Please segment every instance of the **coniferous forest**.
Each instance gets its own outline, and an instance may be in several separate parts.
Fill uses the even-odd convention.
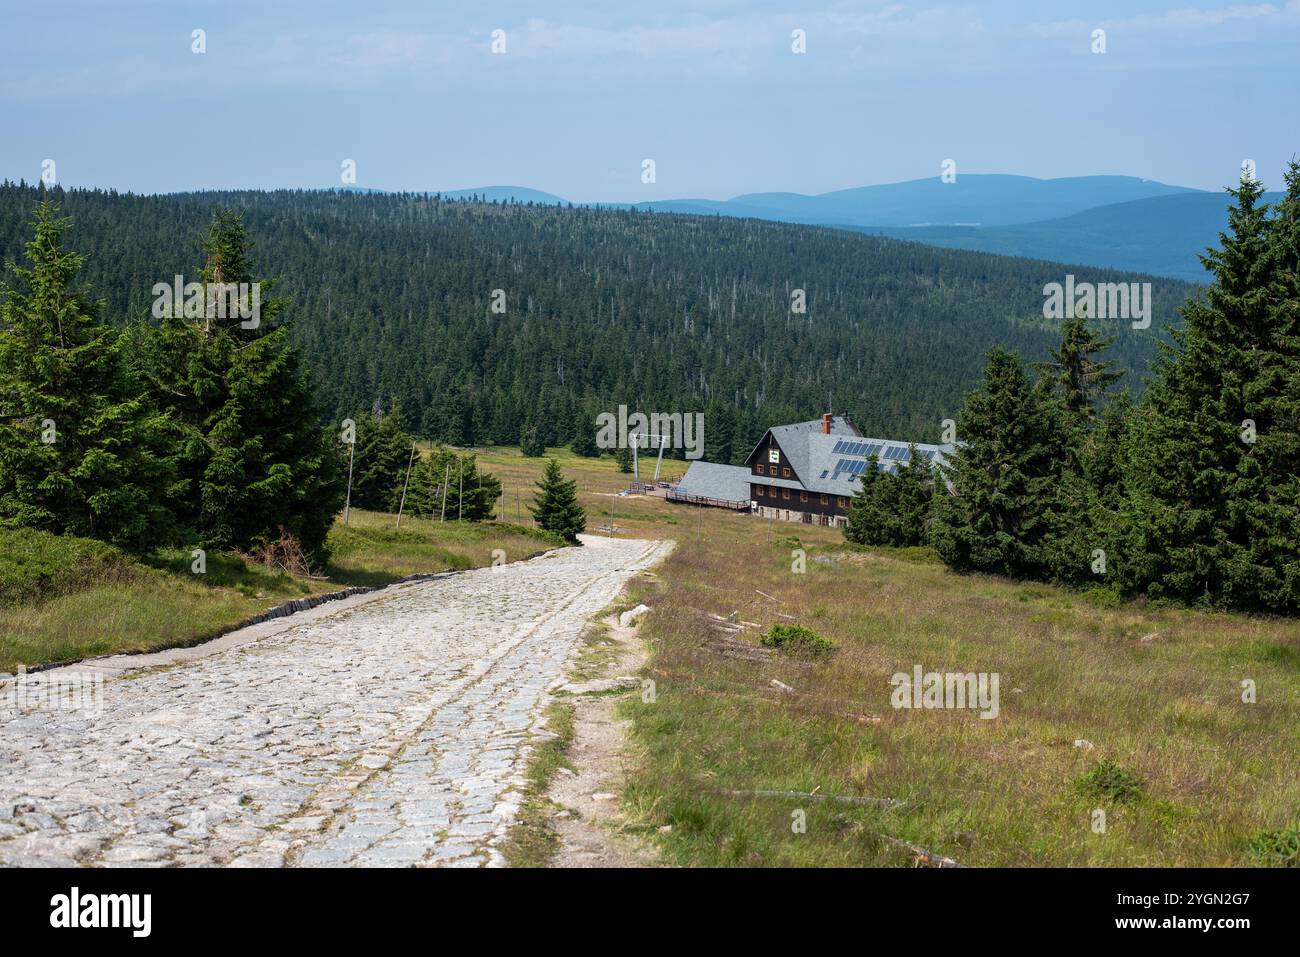
[[[199,241],[215,208],[238,210],[256,248],[259,266],[285,301],[291,338],[315,380],[320,413],[335,420],[362,410],[401,410],[406,426],[423,437],[455,444],[516,444],[530,431],[545,446],[569,445],[601,410],[705,411],[708,460],[740,461],[769,425],[814,418],[829,406],[849,413],[866,433],[931,442],[977,380],[986,350],[1000,342],[1029,360],[1046,359],[1058,332],[1042,315],[1044,286],[1071,271],[1095,282],[1148,279],[1104,270],[933,248],[823,228],[757,221],[629,211],[442,200],[436,197],[332,191],[220,192],[151,196],[57,189],[50,194],[75,224],[66,242],[86,259],[82,277],[105,301],[105,317],[116,324],[149,319],[153,284],[198,271],[205,259]],[[1151,329],[1114,321],[1112,356],[1124,368],[1143,370],[1192,286],[1156,278]],[[38,189],[8,183],[0,188],[0,256],[19,258]],[[804,312],[795,311],[795,290],[803,290]]]
[[[845,535],[860,544],[931,545],[951,568],[1046,580],[1123,596],[1291,614],[1300,608],[1300,165],[1290,165],[1283,202],[1266,207],[1261,184],[1246,178],[1233,190],[1229,230],[1204,258],[1210,284],[1203,292],[1175,283],[1155,283],[1152,329],[1094,320],[1082,311],[1058,324],[1041,319],[1043,287],[1070,266],[941,250],[810,227],[674,215],[460,202],[428,197],[289,192],[142,197],[4,186],[0,191],[0,237],[15,262],[0,294],[0,522],[105,539],[133,549],[181,539],[236,549],[287,534],[318,560],[345,489],[339,420],[355,419],[361,460],[351,494],[359,507],[443,514],[479,521],[492,515],[500,484],[469,457],[437,449],[402,482],[416,435],[452,444],[520,442],[528,456],[562,443],[590,456],[595,414],[625,404],[644,411],[706,409],[706,458],[737,461],[766,426],[846,408],[867,434],[926,438],[953,415],[959,444],[943,473],[918,465],[890,475],[869,470],[854,499]],[[177,275],[203,284],[262,283],[261,324],[157,312],[153,287]]]
[[[916,499],[914,470],[867,476],[852,502],[846,537],[863,544],[932,544],[950,568],[1049,581],[1089,589],[1108,599],[1133,597],[1259,612],[1300,613],[1300,163],[1289,164],[1284,198],[1272,207],[1262,202],[1263,185],[1246,178],[1235,188],[1228,230],[1203,258],[1213,283],[1182,307],[1183,324],[1164,345],[1140,400],[1132,398],[1131,379],[1101,357],[1108,343],[1081,314],[1063,324],[1060,346],[1033,372],[1017,354],[1000,346],[990,350],[980,383],[967,398],[957,421],[958,446],[942,481],[933,481],[930,508],[905,507]]]

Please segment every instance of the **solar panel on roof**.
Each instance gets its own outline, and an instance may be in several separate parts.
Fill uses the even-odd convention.
[[[884,451],[884,459],[893,461],[905,459],[909,456],[907,447],[893,446]]]
[[[882,446],[876,442],[871,444],[866,444],[863,453],[864,457],[868,458],[873,455],[878,455]]]
[[[846,444],[844,440],[838,440],[833,449],[833,454],[840,454],[843,452],[843,448]]]

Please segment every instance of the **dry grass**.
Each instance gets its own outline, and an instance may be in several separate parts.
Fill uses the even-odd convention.
[[[900,838],[972,865],[1229,865],[1249,862],[1248,843],[1256,829],[1282,829],[1300,815],[1300,623],[1134,606],[1101,608],[1075,592],[990,578],[954,576],[923,551],[860,551],[844,546],[837,531],[691,509],[656,502],[677,524],[679,547],[663,567],[658,593],[639,596],[655,607],[643,630],[658,649],[649,674],[659,683],[656,703],[627,702],[643,757],[625,800],[648,832],[672,824],[664,849],[679,863],[721,865],[881,865],[913,862],[879,835]],[[893,709],[890,676],[919,664],[927,671],[999,673],[1000,715],[987,721],[971,711]],[[706,615],[754,622],[739,638],[754,644],[771,624],[798,622],[835,641],[839,650],[824,662],[774,655],[767,661],[724,657],[711,648],[720,637]],[[1107,801],[1085,794],[1075,783],[1105,759],[1134,774],[1144,785],[1137,800]],[[907,803],[891,810],[731,795],[736,790],[782,790],[895,798]],[[807,555],[807,573],[793,574],[789,535],[799,536]],[[1243,704],[1241,682],[1249,678],[1258,687],[1258,703]],[[1093,833],[1091,814],[1098,806],[1106,812],[1106,833]],[[796,809],[806,812],[806,833],[791,831]],[[796,690],[792,695],[771,687],[774,678]]]

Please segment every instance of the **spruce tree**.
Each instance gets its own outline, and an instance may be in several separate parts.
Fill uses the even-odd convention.
[[[36,208],[33,238],[25,245],[28,267],[12,266],[14,283],[0,282],[0,523],[99,538],[140,551],[165,543],[176,531],[169,506],[184,487],[177,483],[171,455],[175,432],[165,414],[150,405],[128,372],[123,353],[124,339],[102,319],[103,307],[76,283],[84,258],[62,248],[71,221],[58,217],[58,207],[47,199]]]
[[[1050,531],[1050,509],[1060,470],[1063,432],[1057,407],[1044,388],[1031,385],[1020,358],[999,346],[990,351],[980,386],[969,395],[958,419],[958,447],[950,457],[948,476],[956,494],[935,497],[934,545],[945,563],[957,570],[997,572],[1015,577],[1033,577],[1045,571],[1042,547]]]
[[[908,464],[899,468],[891,479],[896,485],[895,521],[893,525],[893,544],[897,546],[914,546],[923,544],[928,540],[934,477],[929,458],[917,451],[915,445],[909,445],[910,458]]]
[[[394,411],[380,418],[370,413],[359,415],[354,420],[357,426],[352,494],[353,507],[390,512],[397,511],[411,453],[412,439],[404,428],[401,413]]]
[[[542,457],[547,453],[544,443],[535,427],[527,427],[521,435],[521,453],[526,457]]]
[[[559,535],[572,544],[578,543],[577,535],[585,530],[585,512],[577,502],[576,481],[565,479],[556,459],[549,459],[542,478],[537,484],[537,492],[530,510],[540,528]]]
[[[888,477],[880,471],[878,456],[873,455],[868,460],[866,469],[859,475],[855,491],[849,503],[843,534],[847,541],[861,545],[874,545],[883,544],[882,526],[888,517],[881,508],[883,483],[888,482]]]
[[[479,471],[476,456],[439,446],[428,455],[420,457],[412,473],[406,508],[414,514],[437,518],[441,516],[444,505],[443,487],[446,483],[445,519],[477,522],[491,519],[501,495],[501,483],[493,474]]]
[[[1093,421],[1098,406],[1108,394],[1108,388],[1124,376],[1124,370],[1116,368],[1114,361],[1097,359],[1096,356],[1110,347],[1115,337],[1104,337],[1089,327],[1086,312],[1081,309],[1074,317],[1064,320],[1060,346],[1051,352],[1052,361],[1035,364],[1059,396],[1063,407],[1072,421],[1085,426]]]
[[[601,451],[597,445],[594,417],[584,414],[579,414],[575,419],[573,430],[573,437],[570,447],[573,452],[581,457],[594,458],[599,457]]]
[[[631,449],[627,446],[619,446],[614,453],[615,460],[621,473],[631,474],[634,469],[633,455]]]
[[[334,431],[320,429],[309,381],[287,339],[290,326],[279,319],[286,302],[269,295],[273,283],[260,280],[260,315],[246,321],[238,316],[187,315],[176,307],[161,321],[144,364],[155,387],[164,396],[187,434],[177,464],[189,487],[187,515],[205,546],[244,548],[288,534],[297,538],[310,560],[320,563],[326,556],[325,538],[345,496],[342,458]],[[207,302],[212,302],[212,284],[256,283],[247,234],[237,214],[218,211],[202,244],[208,258],[201,274]]]
[[[1300,610],[1300,544],[1294,476],[1300,442],[1294,411],[1296,347],[1296,203],[1300,198],[1300,185],[1293,165],[1279,216],[1270,221],[1260,200],[1265,188],[1247,177],[1233,189],[1228,230],[1202,260],[1214,278],[1203,297],[1191,300],[1182,308],[1183,326],[1175,330],[1141,408],[1136,411],[1126,480],[1124,585],[1128,590],[1192,603],[1261,610]]]
[[[933,474],[929,459],[909,445],[910,459],[907,465],[898,467],[895,473],[880,470],[878,456],[870,456],[866,469],[859,477],[858,486],[850,503],[844,533],[846,539],[857,544],[903,547],[923,544],[928,538],[933,482]]]

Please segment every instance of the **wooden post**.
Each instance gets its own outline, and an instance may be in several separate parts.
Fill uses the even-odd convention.
[[[447,493],[447,489],[449,484],[449,473],[450,463],[448,462],[446,466],[442,494],[442,502],[440,510],[440,522],[445,522],[445,505]]]
[[[410,455],[408,459],[408,467],[405,480],[397,517],[396,528],[400,529],[400,523],[408,488],[411,469],[416,446],[414,441],[413,441]]]
[[[459,460],[459,481],[458,504],[458,522],[463,521],[463,453]]]

